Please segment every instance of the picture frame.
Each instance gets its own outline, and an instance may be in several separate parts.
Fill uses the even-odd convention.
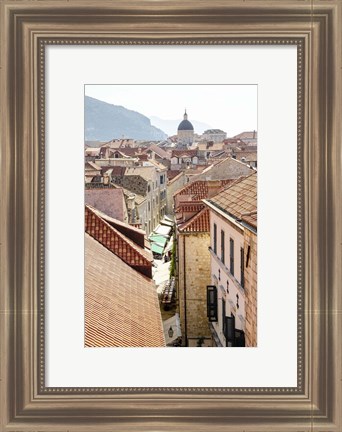
[[[1,126],[1,258],[1,425],[3,431],[55,431],[59,430],[80,431],[134,430],[149,431],[280,431],[341,431],[341,330],[342,326],[341,283],[341,112],[341,50],[342,7],[340,0],[229,1],[123,1],[86,1],[12,0],[1,4]],[[302,210],[298,223],[298,267],[299,271],[298,318],[298,383],[296,388],[58,388],[45,386],[44,343],[45,339],[44,312],[44,233],[45,217],[44,148],[45,132],[44,53],[48,44],[74,45],[143,44],[213,45],[226,44],[296,44],[298,51],[298,140],[303,167],[298,183],[298,208]]]

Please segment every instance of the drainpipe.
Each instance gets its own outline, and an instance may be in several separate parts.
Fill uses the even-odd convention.
[[[186,274],[185,267],[186,261],[185,254],[186,250],[185,245],[185,235],[183,235],[183,268],[184,288],[184,323],[185,327],[184,331],[185,341],[185,346],[188,346],[187,329],[187,312],[186,293]]]

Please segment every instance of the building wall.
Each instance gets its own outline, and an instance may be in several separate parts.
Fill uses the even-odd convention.
[[[184,186],[186,181],[184,173],[180,173],[182,174],[176,177],[171,181],[167,183],[167,187],[166,198],[167,202],[166,207],[166,213],[171,215],[174,211],[173,210],[173,195],[180,189]]]
[[[158,200],[158,204],[159,220],[163,219],[163,217],[166,213],[167,199],[166,194],[167,196],[167,170],[166,168],[164,169],[159,169],[157,173],[158,182],[159,194],[157,200]]]
[[[185,145],[189,145],[193,143],[194,135],[194,131],[188,130],[179,130],[177,134],[178,139],[178,143],[181,144]]]
[[[211,258],[211,284],[217,286],[218,302],[218,322],[212,323],[218,337],[222,346],[226,346],[226,342],[223,331],[223,313],[222,309],[223,305],[222,299],[225,301],[225,316],[235,315],[235,328],[245,331],[245,291],[241,286],[241,274],[240,267],[241,261],[240,252],[240,248],[244,246],[244,237],[243,230],[226,219],[220,216],[211,210],[210,213],[210,236]],[[230,238],[234,239],[234,276],[230,270]],[[221,230],[224,230],[225,256],[224,264],[221,260]],[[217,227],[217,250],[216,255],[214,252],[214,223]],[[239,297],[238,302],[237,300],[237,294]]]
[[[202,135],[202,139],[209,141],[217,142],[221,142],[225,139],[227,138],[227,134],[224,132],[220,132],[222,133],[210,133],[204,134]]]
[[[181,234],[179,233],[177,241],[178,271],[178,291],[179,308],[183,340],[183,344],[186,344],[185,337],[187,332],[188,346],[196,346],[199,338],[203,337],[207,339],[205,345],[210,345],[211,341],[209,326],[207,317],[206,288],[210,283],[210,257],[208,249],[210,242],[210,237],[209,233],[193,233]],[[184,258],[184,239],[185,241],[185,261]],[[186,302],[184,296],[184,290],[186,294]],[[185,276],[184,273],[184,262],[185,264]]]
[[[247,256],[248,246],[250,246],[250,254],[248,267],[245,267],[245,302],[246,324],[245,336],[246,338],[246,346],[253,347],[257,347],[257,235],[248,229],[245,229],[244,236],[245,264]]]
[[[120,157],[122,158],[106,158],[96,159],[96,163],[100,166],[115,166],[130,167],[134,167],[138,160],[137,158],[124,158]]]

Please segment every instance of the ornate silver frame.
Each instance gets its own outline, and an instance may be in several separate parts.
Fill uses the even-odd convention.
[[[341,91],[342,46],[340,34],[342,23],[342,9],[340,0],[290,0],[261,2],[257,0],[151,1],[99,0],[95,5],[85,0],[58,1],[40,0],[4,0],[1,5],[1,91],[3,103],[1,107],[1,166],[2,178],[1,227],[1,390],[2,430],[73,430],[78,431],[135,430],[292,431],[342,431],[341,408],[341,269]],[[296,388],[90,388],[49,388],[45,386],[44,374],[44,143],[45,139],[44,58],[46,44],[206,44],[296,44],[298,51],[298,343],[298,384]]]

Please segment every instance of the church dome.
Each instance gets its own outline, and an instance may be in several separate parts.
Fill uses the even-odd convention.
[[[194,131],[194,128],[190,121],[188,121],[187,116],[187,114],[185,110],[184,118],[181,122],[178,127],[178,131]]]

